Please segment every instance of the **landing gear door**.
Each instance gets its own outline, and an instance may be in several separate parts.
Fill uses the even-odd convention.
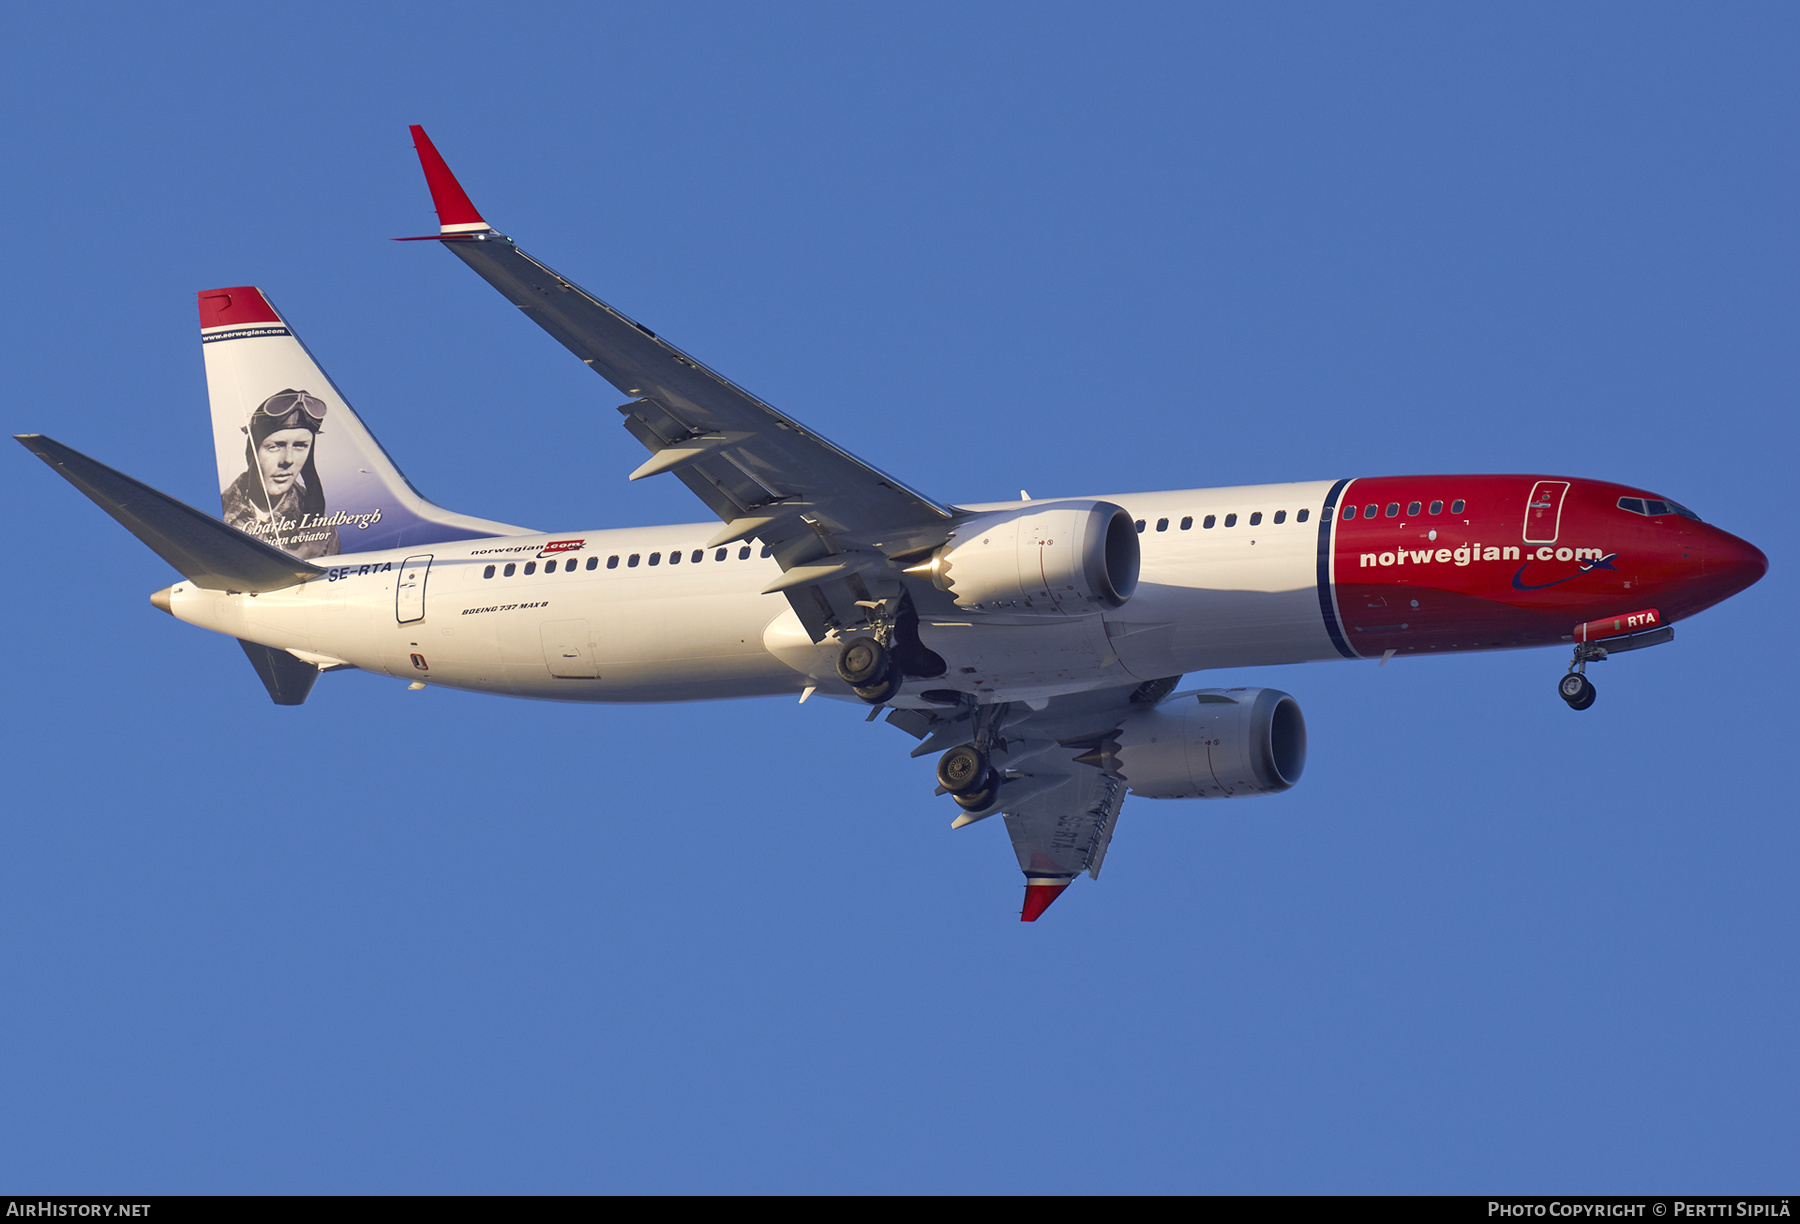
[[[1554,543],[1558,538],[1562,505],[1569,487],[1569,481],[1542,480],[1533,485],[1525,515],[1523,537],[1525,543],[1540,544]]]
[[[408,558],[402,563],[396,588],[396,615],[398,624],[406,624],[421,621],[425,616],[425,596],[428,573],[433,556],[428,554]]]

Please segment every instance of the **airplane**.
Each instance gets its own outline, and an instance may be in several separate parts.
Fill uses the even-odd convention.
[[[1308,733],[1296,698],[1272,687],[1180,687],[1183,676],[1218,668],[1555,646],[1573,650],[1557,692],[1576,711],[1596,701],[1588,664],[1673,639],[1673,625],[1753,585],[1768,569],[1764,553],[1661,494],[1606,481],[1528,473],[1383,476],[971,504],[939,502],[838,447],[525,253],[481,215],[421,127],[411,129],[440,230],[404,241],[437,241],[624,396],[621,424],[650,454],[628,479],[673,475],[717,520],[643,528],[539,531],[446,511],[409,483],[262,291],[249,285],[204,291],[198,301],[222,509],[214,518],[41,434],[17,439],[167,561],[183,579],[150,596],[155,608],[238,640],[275,704],[301,705],[322,673],[354,667],[409,683],[557,701],[640,703],[815,694],[857,704],[914,739],[913,757],[938,754],[938,791],[955,805],[954,829],[1001,814],[1026,882],[1021,920],[1033,923],[1082,872],[1097,880],[1125,798],[1227,798],[1279,794],[1302,778]]]

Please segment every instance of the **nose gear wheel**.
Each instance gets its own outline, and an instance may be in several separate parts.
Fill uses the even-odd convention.
[[[1593,704],[1597,697],[1597,689],[1583,674],[1572,671],[1561,678],[1558,684],[1559,695],[1574,710],[1585,710]]]

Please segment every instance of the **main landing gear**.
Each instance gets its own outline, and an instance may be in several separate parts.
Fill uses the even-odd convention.
[[[939,783],[965,811],[977,812],[992,805],[997,795],[1000,778],[992,766],[988,755],[973,745],[962,745],[949,750],[940,758],[937,769]]]
[[[844,647],[838,658],[837,669],[841,678],[847,682],[858,697],[874,705],[883,704],[899,690],[903,676],[894,665],[892,652],[876,638],[864,636],[853,639]]]
[[[839,676],[851,687],[856,696],[874,706],[882,706],[896,695],[907,678],[931,679],[946,674],[946,660],[925,646],[918,635],[918,617],[904,592],[896,600],[858,600],[858,605],[869,613],[859,635],[848,640],[839,653],[836,666]]]

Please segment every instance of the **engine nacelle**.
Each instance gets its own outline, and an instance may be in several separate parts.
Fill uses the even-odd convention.
[[[1173,696],[1151,709],[1129,717],[1099,753],[1101,765],[1126,781],[1132,794],[1155,798],[1217,798],[1276,793],[1292,788],[1304,770],[1307,734],[1299,705],[1291,695],[1271,688],[1201,690]]]
[[[1058,616],[1091,615],[1122,606],[1135,591],[1140,565],[1140,545],[1133,520],[1126,510],[1110,502],[1071,500],[980,516],[959,526],[946,544],[934,553],[927,567],[934,585],[952,595],[958,608],[1009,615]]]

